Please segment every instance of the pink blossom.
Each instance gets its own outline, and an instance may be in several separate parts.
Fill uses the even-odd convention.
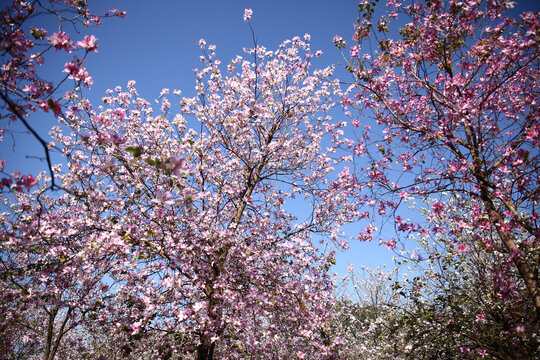
[[[407,198],[409,195],[409,193],[405,191],[402,191],[397,195],[401,198]]]
[[[2,190],[4,186],[9,188],[12,185],[13,181],[12,179],[8,178],[2,178],[0,182],[0,190]]]
[[[63,72],[68,73],[69,73],[72,75],[76,75],[79,71],[80,70],[78,64],[74,62],[68,62],[70,63],[65,63]]]
[[[75,57],[75,61],[66,63],[63,72],[70,73],[69,78],[79,82],[82,82],[85,86],[89,88],[93,84],[93,80],[84,67],[79,67],[79,64],[77,63],[78,59]]]
[[[243,17],[244,21],[248,21],[250,20],[253,13],[252,9],[249,8],[244,10],[244,14]]]
[[[156,197],[150,201],[156,204],[162,206],[167,210],[171,210],[173,205],[175,205],[176,202],[174,200],[170,200],[171,194],[172,193],[168,192],[162,193],[161,191],[157,191],[156,193]]]
[[[77,41],[77,45],[89,52],[97,52],[96,36],[92,35],[86,35],[82,41]]]
[[[184,158],[179,158],[174,156],[170,158],[169,158],[167,163],[166,166],[177,176],[182,176],[187,174],[187,169],[186,162]]]
[[[481,313],[477,315],[475,320],[478,324],[479,323],[485,322],[485,315],[482,313]]]
[[[116,16],[120,18],[124,18],[126,16],[127,12],[122,10],[119,10],[115,8],[114,8],[105,12],[105,16]]]
[[[393,238],[386,242],[384,242],[384,246],[389,250],[397,248],[396,244],[396,240]]]
[[[34,95],[38,95],[40,93],[40,89],[36,86],[34,84],[28,85],[28,84],[24,86],[22,90],[24,92],[29,92]]]
[[[338,49],[344,49],[346,47],[346,43],[341,36],[336,35],[335,37],[334,35],[333,41],[334,43]]]
[[[37,181],[32,175],[28,174],[29,175],[23,175],[21,179],[18,183],[18,185],[22,185],[29,191],[31,187],[35,186],[39,183]]]
[[[346,105],[351,105],[353,103],[351,99],[349,97],[345,96],[341,99],[343,105],[345,106]]]
[[[488,352],[484,349],[477,349],[477,354],[483,358],[488,355]]]
[[[117,109],[113,110],[112,114],[116,116],[121,119],[126,119],[127,116],[126,115],[122,108],[115,108]]]
[[[66,51],[70,52],[73,45],[72,41],[70,39],[68,34],[64,32],[57,32],[59,33],[54,33],[49,39],[50,44],[57,50],[65,49]]]
[[[199,311],[205,307],[205,303],[201,301],[202,302],[198,302],[194,304],[193,309],[194,312],[198,312]]]
[[[97,25],[101,24],[101,19],[100,17],[96,15],[91,15],[93,16],[90,16],[91,21],[93,21],[95,25]]]
[[[132,335],[138,334],[140,332],[142,323],[143,322],[139,321],[132,324],[131,324],[130,328],[133,330]]]
[[[350,54],[351,58],[358,58],[359,54],[360,47],[358,46],[352,46],[350,50]]]
[[[62,113],[61,106],[58,102],[57,100],[48,99],[47,103],[43,102],[40,103],[40,107],[46,112],[50,111],[51,109],[56,117],[57,117],[61,115]]]
[[[433,212],[437,215],[441,215],[443,214],[445,209],[445,205],[442,203],[437,201],[433,203],[432,208]]]
[[[516,324],[515,330],[517,334],[522,335],[526,333],[526,327],[522,324],[518,324],[517,326]]]
[[[459,253],[466,253],[470,251],[470,247],[467,245],[461,243],[456,247],[456,251]]]

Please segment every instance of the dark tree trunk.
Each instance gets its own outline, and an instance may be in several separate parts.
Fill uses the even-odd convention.
[[[207,339],[206,341],[200,344],[197,349],[195,360],[212,360],[214,357],[214,352],[215,344],[213,343],[209,343]]]

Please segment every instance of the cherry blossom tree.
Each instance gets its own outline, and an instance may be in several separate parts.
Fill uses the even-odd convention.
[[[181,98],[183,115],[168,119],[170,105],[166,89],[161,94],[161,114],[157,115],[149,104],[138,98],[132,83],[124,93],[119,89],[104,100],[107,107],[101,112],[82,117],[75,113],[65,122],[78,130],[76,138],[58,136],[73,159],[64,182],[73,186],[73,195],[89,202],[88,211],[104,206],[111,217],[111,251],[125,262],[121,268],[109,275],[124,287],[110,303],[110,312],[121,312],[124,322],[121,326],[154,342],[158,330],[169,337],[174,336],[183,339],[174,345],[175,351],[182,353],[194,351],[197,359],[248,357],[266,358],[299,352],[311,357],[331,352],[331,344],[324,344],[318,331],[322,326],[330,299],[331,283],[326,272],[333,259],[333,252],[320,253],[310,234],[316,233],[338,242],[340,225],[350,220],[357,210],[343,194],[343,190],[329,181],[335,165],[321,141],[339,133],[339,124],[333,124],[326,112],[332,105],[332,95],[338,90],[337,83],[325,80],[332,74],[330,68],[309,72],[309,64],[314,55],[309,52],[308,35],[285,42],[276,52],[258,46],[246,52],[252,62],[238,57],[227,65],[227,75],[223,75],[213,47],[200,42],[205,52],[203,69],[196,72],[198,99]],[[288,201],[300,196],[310,206],[304,214],[292,215],[286,208]],[[187,128],[187,115],[195,117],[200,126],[199,133]],[[139,304],[126,315],[118,306],[127,302]]]
[[[2,63],[0,70],[0,122],[0,141],[7,134],[13,135],[9,126],[11,121],[20,121],[24,127],[42,145],[50,176],[52,176],[51,188],[57,187],[53,175],[51,157],[46,134],[39,133],[28,117],[33,113],[51,112],[57,117],[63,113],[65,100],[59,93],[68,81],[73,81],[72,89],[89,88],[94,83],[84,65],[88,53],[97,52],[97,39],[92,35],[81,36],[79,40],[72,39],[68,31],[72,28],[76,30],[81,26],[90,27],[99,25],[104,17],[116,16],[124,17],[126,12],[115,9],[109,10],[102,17],[92,13],[88,7],[87,1],[67,0],[39,1],[31,1],[11,0],[0,9],[0,56]],[[40,68],[53,50],[69,53],[63,72],[53,82],[42,78]],[[1,180],[0,190],[14,182],[21,186],[36,185],[32,175],[22,177],[18,174],[11,174]],[[57,19],[58,28],[31,27],[30,22],[45,23],[45,19]],[[6,159],[0,159],[0,172],[4,169]]]
[[[470,202],[467,208],[453,208],[457,205],[461,207],[467,202],[451,197],[446,206],[454,213],[462,213],[458,221],[453,221],[443,216],[432,217],[430,223],[442,229],[433,237],[420,240],[421,247],[412,253],[404,253],[402,261],[414,269],[415,276],[400,283],[400,290],[409,301],[407,309],[395,324],[405,330],[401,338],[409,345],[409,357],[414,358],[442,357],[447,358],[474,358],[488,356],[498,359],[535,358],[539,357],[538,325],[534,307],[530,305],[530,300],[525,282],[507,255],[503,244],[497,241],[497,233],[492,230],[479,228],[459,223],[472,216],[474,204]],[[477,243],[479,238],[488,238],[494,241],[492,248],[487,251]]]
[[[333,68],[310,70],[311,60],[321,54],[310,51],[308,34],[285,42],[274,52],[260,46],[245,50],[248,60],[238,56],[223,69],[212,47],[201,40],[203,69],[195,71],[197,98],[185,98],[177,91],[162,90],[156,109],[139,97],[133,81],[108,93],[100,107],[94,107],[76,92],[66,94],[67,106],[51,136],[62,148],[67,164],[52,168],[67,194],[58,199],[32,194],[21,195],[13,210],[4,214],[3,259],[13,259],[3,267],[12,293],[6,303],[22,302],[27,293],[33,294],[33,306],[23,313],[16,313],[22,307],[8,305],[14,319],[56,327],[52,334],[61,334],[71,324],[61,356],[66,356],[75,343],[88,356],[144,357],[213,359],[306,357],[315,359],[332,356],[338,344],[324,331],[332,303],[332,282],[327,271],[334,261],[335,246],[346,247],[340,227],[358,216],[358,205],[350,201],[347,188],[349,172],[334,155],[344,126],[327,115],[340,91],[338,81],[329,81]],[[26,273],[14,280],[14,269],[26,266]],[[174,115],[171,95],[180,102],[180,111]],[[59,306],[56,318],[48,314]],[[22,225],[31,222],[32,231]],[[303,207],[291,205],[302,201]]]
[[[16,0],[5,3],[0,10],[0,51],[2,62],[0,70],[0,117],[1,121],[0,140],[7,134],[16,142],[18,136],[12,132],[11,122],[19,122],[42,145],[50,176],[32,174],[22,175],[20,171],[5,173],[6,159],[0,159],[0,171],[6,176],[1,179],[2,200],[0,257],[1,293],[0,307],[3,314],[0,327],[2,342],[0,353],[2,358],[55,358],[69,346],[77,344],[70,337],[92,305],[93,301],[103,294],[100,281],[107,269],[96,267],[104,265],[91,256],[86,258],[81,251],[87,245],[80,242],[91,229],[85,225],[85,217],[77,217],[77,208],[63,197],[51,198],[43,194],[46,189],[57,189],[47,136],[32,125],[32,113],[43,117],[45,112],[51,112],[58,118],[66,109],[66,100],[58,93],[68,88],[80,93],[81,87],[91,87],[92,79],[84,67],[86,55],[97,50],[96,37],[89,35],[72,38],[68,31],[74,29],[77,34],[81,27],[100,25],[102,17],[125,17],[125,12],[114,9],[100,17],[90,12],[86,1],[25,1]],[[53,81],[43,79],[41,67],[52,52],[65,52],[67,61],[63,72]],[[57,28],[33,27],[29,24],[51,23],[56,20]]]
[[[350,116],[352,125],[359,128],[356,139],[350,140],[348,147],[357,157],[356,184],[368,184],[361,193],[363,202],[373,206],[376,215],[391,215],[397,234],[429,236],[443,230],[440,226],[422,226],[421,221],[415,221],[409,210],[401,211],[407,199],[436,198],[427,217],[440,217],[461,226],[482,229],[474,239],[474,249],[480,256],[496,247],[504,254],[506,267],[497,273],[500,277],[516,270],[525,285],[527,301],[540,320],[540,295],[538,243],[539,155],[539,65],[538,34],[540,23],[538,13],[526,12],[515,18],[503,17],[513,3],[506,1],[444,1],[409,2],[387,1],[389,12],[378,20],[374,19],[374,5],[368,1],[360,1],[360,18],[356,25],[348,56],[348,69],[355,78],[342,101]],[[359,239],[370,240],[376,233],[375,224],[371,224],[359,235]],[[334,42],[341,49],[347,48],[345,40],[337,35]],[[397,239],[381,239],[388,247],[396,247]],[[398,32],[393,25],[397,21],[404,24],[395,38],[388,35]],[[450,196],[456,203],[450,209],[446,202]],[[457,210],[470,209],[472,216]]]
[[[0,308],[3,315],[0,324],[0,335],[3,340],[0,349],[0,359],[52,359],[60,357],[70,348],[83,352],[85,341],[76,333],[92,311],[98,311],[100,302],[107,296],[108,283],[104,277],[115,262],[102,257],[86,240],[98,230],[79,206],[66,195],[52,198],[43,194],[45,186],[29,194],[13,189],[11,194],[2,193],[2,206],[9,211],[1,212],[0,245]],[[44,172],[36,179],[45,182]]]
[[[489,358],[500,359],[539,358],[538,325],[534,307],[530,306],[528,291],[522,278],[506,253],[502,243],[494,241],[494,246],[488,251],[479,246],[478,238],[490,238],[495,241],[497,234],[490,230],[482,229],[460,223],[473,215],[474,202],[465,208],[454,208],[466,204],[463,200],[450,197],[446,203],[447,211],[461,214],[457,222],[445,216],[428,216],[436,199],[429,199],[420,207],[414,209],[426,214],[427,222],[424,227],[437,227],[440,231],[418,239],[418,248],[410,250],[400,250],[396,259],[398,267],[390,271],[363,268],[359,274],[350,269],[349,275],[345,277],[342,287],[349,290],[337,295],[337,301],[331,315],[332,333],[341,339],[340,356],[347,358],[372,359],[416,359],[420,358],[471,359]]]

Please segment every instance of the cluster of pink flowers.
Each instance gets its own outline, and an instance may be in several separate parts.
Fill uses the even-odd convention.
[[[69,78],[74,80],[78,83],[82,83],[85,86],[89,88],[93,83],[92,77],[90,76],[85,67],[80,66],[80,62],[76,57],[73,61],[65,64],[63,72],[69,73]]]
[[[246,9],[245,8],[243,17],[244,21],[249,21],[251,18],[253,13],[252,9]]]

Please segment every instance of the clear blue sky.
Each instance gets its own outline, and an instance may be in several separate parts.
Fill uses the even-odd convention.
[[[89,56],[86,67],[94,78],[94,87],[86,94],[96,105],[106,89],[119,85],[125,87],[128,80],[136,80],[139,93],[148,100],[156,98],[162,88],[179,89],[187,96],[193,95],[194,82],[193,69],[200,66],[198,40],[203,37],[209,44],[216,44],[218,57],[224,62],[242,53],[242,48],[253,46],[249,25],[242,19],[244,8],[253,8],[252,23],[258,43],[271,49],[276,47],[283,41],[297,35],[311,34],[312,50],[323,50],[324,56],[313,65],[320,67],[330,64],[344,63],[340,53],[333,45],[332,39],[337,33],[349,41],[352,35],[353,24],[357,15],[357,0],[276,0],[272,1],[252,0],[223,0],[201,1],[175,0],[91,0],[89,5],[97,14],[114,7],[128,11],[125,19],[106,19],[98,28],[84,29],[80,36],[72,36],[78,40],[86,32],[95,34],[98,39],[99,53]],[[339,255],[336,270],[343,274],[348,264],[377,266],[385,263],[391,265],[393,254],[374,242],[369,244],[353,242],[349,251]],[[7,159],[9,168],[16,169],[25,161],[25,169],[44,169],[46,165],[35,160],[23,159],[28,155],[43,156],[42,152],[34,140],[21,138],[16,145],[16,153],[11,152],[12,142],[8,138],[0,145],[1,157]],[[67,57],[55,53],[58,58],[50,58],[46,71],[51,74],[44,79],[57,79]],[[535,1],[517,1],[515,13],[527,10],[539,10],[540,5]],[[54,123],[52,116],[39,114],[40,128],[44,129]],[[347,78],[347,74],[342,70],[336,75]],[[348,226],[350,232],[355,233],[354,227]],[[46,27],[52,24],[38,24]],[[71,28],[64,29],[73,32]]]

